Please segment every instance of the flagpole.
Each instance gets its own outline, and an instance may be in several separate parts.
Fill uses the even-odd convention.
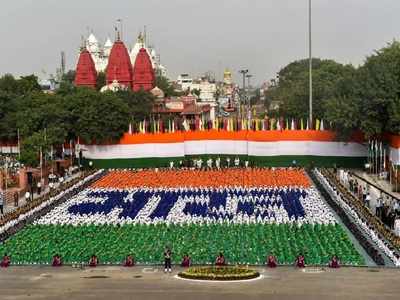
[[[313,92],[312,71],[312,4],[311,0],[309,0],[309,114],[310,126],[312,129],[313,111]]]
[[[378,142],[376,139],[375,143],[376,149],[376,154],[375,152],[376,158],[376,170],[375,168],[376,172],[376,175],[378,175],[378,153],[379,149],[378,146]]]
[[[18,151],[18,156],[19,160],[21,159],[21,155],[20,140],[20,136],[19,127],[17,130],[17,135]]]
[[[40,173],[41,178],[40,182],[42,183],[43,179],[43,158],[42,147],[40,147],[40,167],[41,175]]]

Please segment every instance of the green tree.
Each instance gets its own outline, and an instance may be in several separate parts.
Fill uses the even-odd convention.
[[[146,118],[150,117],[154,103],[154,96],[150,93],[143,90],[139,90],[138,92],[134,92],[129,90],[127,91],[120,91],[115,94],[122,100],[122,101],[128,105],[129,109],[129,116],[131,121],[141,121]]]
[[[357,87],[357,93],[362,99],[362,103],[360,103],[360,128],[368,137],[376,135],[386,131],[399,133],[400,114],[399,110],[400,106],[399,102],[400,94],[400,42],[394,41],[367,58],[365,64],[359,68]]]
[[[5,74],[4,76],[0,77],[0,91],[2,91],[8,93],[18,94],[20,89],[19,90],[19,85],[17,80],[15,79],[13,75],[9,74]]]
[[[67,121],[71,125],[69,129],[69,137],[80,138],[86,142],[95,142],[100,143],[117,141],[128,128],[129,121],[130,117],[128,104],[115,93],[110,92],[104,93],[100,93],[94,90],[87,88],[78,88],[76,92],[65,98],[65,108],[68,112]]]
[[[266,96],[268,102],[275,101],[281,103],[279,112],[281,116],[291,118],[304,119],[308,117],[309,107],[309,77],[308,60],[304,59],[291,63],[282,69],[279,73],[279,81],[276,87],[271,89]],[[343,65],[331,60],[323,60],[315,58],[313,60],[313,114],[315,118],[324,118],[324,105],[327,100],[341,92],[337,90],[338,83],[346,76],[352,76],[356,69],[350,65]]]
[[[106,76],[105,72],[99,72],[97,75],[96,86],[96,90],[98,90],[98,91],[103,87],[106,85]]]
[[[181,95],[181,93],[177,92],[171,82],[165,77],[161,75],[158,75],[156,78],[156,86],[161,89],[164,93],[166,97],[170,97],[177,96]]]
[[[25,76],[21,76],[21,77],[18,81],[18,85],[19,93],[22,94],[26,94],[34,92],[40,92],[41,90],[41,88],[38,82],[38,80],[37,76],[33,75]]]

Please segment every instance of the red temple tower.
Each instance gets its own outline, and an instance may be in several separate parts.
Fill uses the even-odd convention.
[[[155,86],[155,75],[150,58],[145,48],[141,48],[138,54],[137,54],[133,70],[133,90],[138,91],[141,89],[148,91],[152,90]]]
[[[91,56],[91,55],[87,49],[82,47],[77,66],[76,71],[75,78],[74,82],[75,86],[84,86],[92,88],[96,88],[97,74],[94,62]]]
[[[108,63],[106,70],[106,83],[109,84],[116,80],[120,84],[132,89],[132,74],[133,74],[131,61],[126,47],[125,46],[118,36],[111,50]]]

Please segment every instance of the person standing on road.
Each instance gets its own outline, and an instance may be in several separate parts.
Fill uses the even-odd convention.
[[[167,270],[170,274],[171,272],[171,259],[172,253],[169,247],[166,247],[164,253],[164,263],[165,269],[164,271],[166,274]]]

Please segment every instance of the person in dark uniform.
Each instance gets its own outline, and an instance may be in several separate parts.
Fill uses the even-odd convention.
[[[5,268],[9,267],[11,262],[11,257],[9,255],[5,254],[4,255],[1,261],[0,266],[0,267]]]
[[[58,267],[62,266],[62,261],[60,255],[57,254],[53,256],[52,265],[54,267]]]
[[[89,266],[92,267],[96,267],[98,265],[99,261],[96,255],[94,254],[93,254],[90,259],[89,262]]]
[[[187,254],[185,254],[182,260],[181,265],[183,267],[190,267],[191,265],[191,259],[189,255]]]
[[[275,256],[274,256],[272,252],[267,258],[266,263],[269,268],[276,268],[277,266],[277,260]]]
[[[133,257],[131,256],[133,255],[128,255],[125,260],[124,265],[126,267],[131,267],[135,265],[135,262]]]
[[[295,261],[295,267],[300,268],[305,268],[305,256],[304,258],[303,254],[299,254],[301,255],[298,255]]]
[[[164,261],[165,271],[164,270],[165,274],[167,271],[171,273],[171,259],[172,253],[169,247],[166,247],[164,253]]]
[[[340,268],[340,262],[339,258],[335,255],[334,255],[329,263],[328,267],[329,266],[331,268]]]

